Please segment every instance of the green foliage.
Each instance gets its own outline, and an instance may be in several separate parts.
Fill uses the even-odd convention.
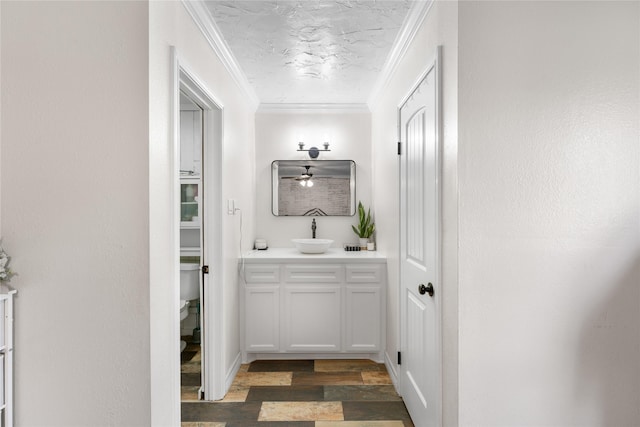
[[[9,282],[13,276],[18,275],[10,269],[9,264],[11,259],[2,247],[2,242],[0,238],[0,282]]]
[[[369,208],[366,213],[361,201],[359,201],[358,207],[358,211],[359,223],[357,227],[352,225],[353,231],[361,238],[370,238],[375,230],[375,224],[372,220]]]

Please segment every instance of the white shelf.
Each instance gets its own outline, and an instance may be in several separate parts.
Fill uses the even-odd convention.
[[[0,412],[1,425],[5,427],[13,427],[13,332],[14,326],[13,303],[13,297],[17,291],[13,290],[6,293],[0,294],[0,323],[1,321],[0,333],[2,333],[2,346],[0,346],[0,364],[2,364],[2,369],[0,373],[0,382],[2,382],[0,405]]]
[[[200,228],[200,222],[181,222],[180,224],[180,228],[183,229],[196,229]]]

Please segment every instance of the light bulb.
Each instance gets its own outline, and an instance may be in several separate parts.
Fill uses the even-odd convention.
[[[305,182],[307,181],[303,180],[301,182],[300,180],[300,185],[304,187],[308,184]]]
[[[307,181],[307,187],[312,187],[314,185],[312,181],[308,180],[310,181]]]
[[[323,145],[325,150],[328,150],[329,148],[329,144],[330,138],[331,138],[329,133],[324,133],[322,136]]]

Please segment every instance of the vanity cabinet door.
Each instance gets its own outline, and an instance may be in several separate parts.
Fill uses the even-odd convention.
[[[381,322],[381,291],[379,286],[347,286],[346,291],[345,348],[346,351],[355,352],[372,352],[380,350]]]
[[[382,333],[384,308],[382,304],[383,298],[382,284],[384,280],[385,268],[381,265],[361,264],[357,265],[353,264],[345,266],[346,274],[345,319],[345,351],[352,352],[376,352],[381,350],[382,346],[381,339]]]
[[[335,352],[341,350],[341,287],[334,285],[302,285],[300,286],[289,286],[285,288],[285,320],[284,329],[286,337],[285,342],[286,350],[292,352]]]
[[[248,352],[276,352],[280,350],[280,269],[278,265],[268,264],[260,264],[258,265],[246,265],[242,270],[241,275],[245,284],[244,301],[242,307],[244,330],[244,350]]]
[[[279,319],[280,313],[280,290],[279,286],[245,286],[245,303],[244,307],[245,313],[245,350],[252,352],[270,352],[279,351],[280,347]]]

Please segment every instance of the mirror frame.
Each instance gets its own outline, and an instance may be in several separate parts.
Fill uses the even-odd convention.
[[[356,215],[356,163],[352,160],[274,160],[271,164],[271,182],[272,196],[271,211],[274,216],[283,217],[319,216],[322,215],[283,215],[278,213],[278,201],[279,195],[278,191],[279,185],[279,180],[278,171],[280,163],[286,163],[292,166],[297,166],[304,167],[305,165],[309,165],[317,167],[323,163],[328,162],[350,162],[350,207],[349,205],[350,214],[346,215],[325,215],[328,216],[333,216],[337,217],[352,216]]]

